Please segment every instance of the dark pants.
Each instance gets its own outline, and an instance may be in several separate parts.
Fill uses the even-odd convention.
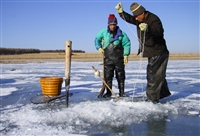
[[[168,61],[169,55],[168,53],[166,54],[161,54],[163,55],[148,58],[147,73],[147,85],[146,90],[147,98],[152,101],[158,101],[158,100],[168,96],[171,95],[170,91],[169,91],[166,79],[166,72]]]
[[[117,81],[118,81],[118,85],[119,91],[124,91],[124,87],[125,73],[125,69],[123,55],[123,49],[122,45],[118,45],[116,46],[112,44],[110,44],[104,51],[104,77],[105,81],[112,90],[112,81],[115,73]],[[107,88],[107,92],[109,92],[110,94],[110,92]]]
[[[114,72],[115,72],[117,81],[119,82],[117,83],[121,83],[124,82],[125,78],[125,75],[124,64],[119,64],[121,65],[115,64],[117,65],[105,65],[104,68],[104,77],[106,82],[108,81],[112,81],[114,76]]]

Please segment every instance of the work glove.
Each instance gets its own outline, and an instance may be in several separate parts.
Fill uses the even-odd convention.
[[[145,23],[140,23],[139,26],[141,31],[147,31],[148,27],[149,26]]]
[[[117,13],[122,13],[123,11],[122,3],[120,1],[115,7],[115,9],[119,12]]]
[[[99,48],[98,50],[102,55],[104,52],[105,51],[101,48]]]
[[[124,56],[124,64],[125,66],[128,62],[128,56]]]

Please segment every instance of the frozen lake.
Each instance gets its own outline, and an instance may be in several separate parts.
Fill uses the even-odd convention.
[[[200,65],[199,60],[170,60],[167,69],[167,79],[169,88],[172,94],[170,97],[161,100],[159,104],[154,104],[144,101],[146,97],[145,91],[146,83],[146,61],[130,61],[126,66],[126,70],[125,93],[129,95],[129,98],[118,100],[113,99],[107,100],[98,99],[97,97],[102,85],[100,78],[94,76],[92,66],[101,71],[102,67],[99,62],[71,62],[71,68],[70,87],[69,92],[74,93],[69,99],[69,106],[67,109],[65,103],[65,98],[52,102],[50,105],[44,104],[35,105],[30,102],[31,97],[41,93],[41,87],[39,81],[40,77],[49,76],[59,76],[64,78],[64,62],[28,63],[30,64],[1,64],[1,79],[0,109],[1,113],[0,126],[0,134],[5,135],[84,135],[101,136],[105,135],[118,136],[146,135],[151,136],[160,135],[158,136],[174,135],[189,136],[193,135],[196,136],[200,135]],[[113,91],[118,94],[116,78],[113,81]],[[63,82],[62,87],[62,94],[65,94],[65,85]]]

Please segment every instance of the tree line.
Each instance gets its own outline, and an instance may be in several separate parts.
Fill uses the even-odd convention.
[[[65,53],[65,50],[40,50],[40,52],[54,52]],[[85,53],[85,51],[79,50],[72,50],[72,52],[83,53]]]
[[[61,53],[62,51],[64,54],[65,50],[43,50],[28,48],[4,48],[0,47],[0,55],[12,55],[23,54],[38,53],[43,53],[47,52],[52,53],[50,52],[54,53],[52,52],[57,52]],[[72,52],[83,53],[85,53],[85,51],[79,50],[72,50]]]

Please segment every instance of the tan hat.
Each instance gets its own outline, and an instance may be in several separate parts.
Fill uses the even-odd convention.
[[[134,16],[137,16],[141,14],[147,10],[143,7],[143,6],[138,4],[138,3],[135,2],[131,4],[130,9]]]

